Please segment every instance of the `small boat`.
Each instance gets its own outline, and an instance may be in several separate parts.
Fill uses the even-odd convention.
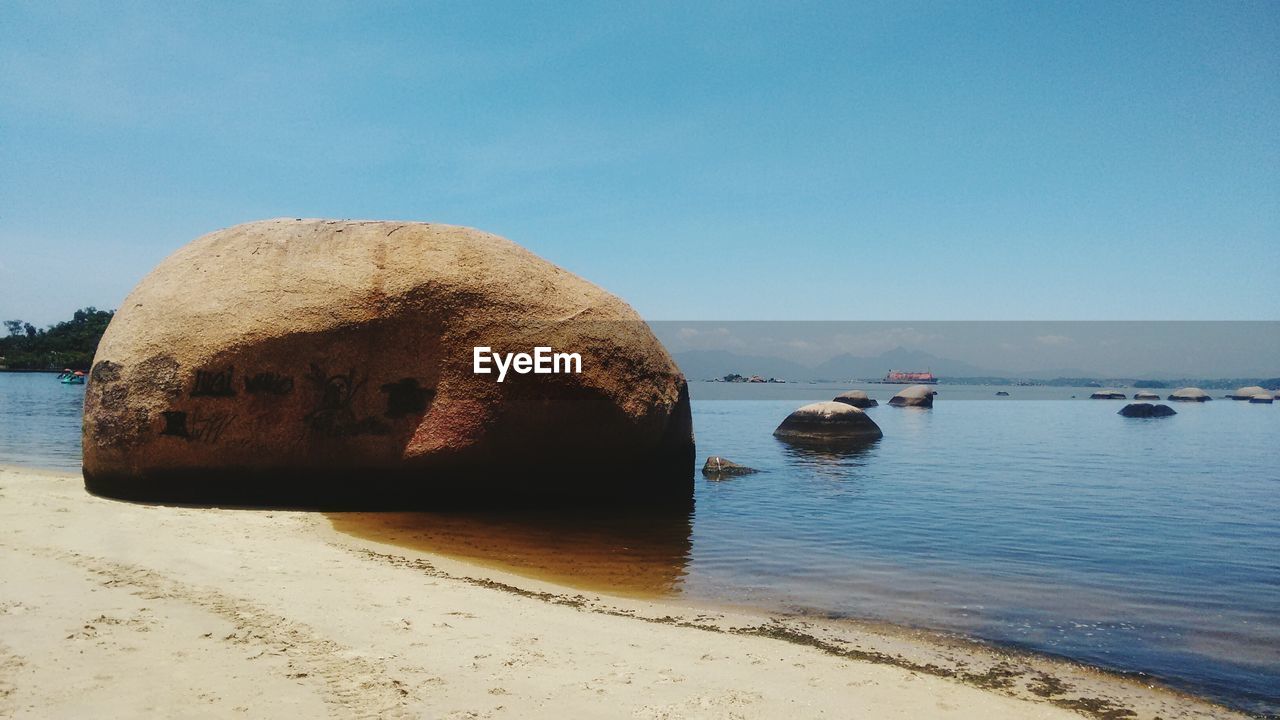
[[[86,380],[85,375],[82,371],[75,371],[65,370],[57,376],[59,380],[62,384],[85,384]]]

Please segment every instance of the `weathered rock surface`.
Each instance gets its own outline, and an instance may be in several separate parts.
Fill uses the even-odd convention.
[[[1230,398],[1236,400],[1250,400],[1259,395],[1271,395],[1268,391],[1259,386],[1246,386],[1238,389],[1229,395]]]
[[[1168,396],[1168,401],[1187,402],[1206,402],[1212,399],[1204,390],[1196,387],[1186,387],[1177,390]]]
[[[140,499],[301,503],[356,500],[383,490],[432,497],[481,488],[489,496],[624,489],[644,495],[691,492],[694,447],[686,382],[674,362],[636,313],[619,298],[504,239],[472,229],[437,224],[278,219],[237,226],[201,237],[169,256],[134,289],[115,316],[97,351],[85,399],[83,461],[86,485],[93,492]],[[503,382],[473,371],[473,349],[479,345],[500,353],[532,352],[538,345],[582,356],[579,374],[508,374]],[[639,480],[623,479],[614,469],[634,470]]]
[[[718,479],[755,473],[759,471],[752,468],[735,463],[719,456],[709,456],[702,469],[702,474],[712,479]]]
[[[919,407],[933,407],[933,398],[936,393],[933,389],[926,385],[911,385],[898,392],[890,400],[888,405],[904,407],[912,406]]]
[[[1132,403],[1127,405],[1117,413],[1123,416],[1133,418],[1150,418],[1172,416],[1177,412],[1167,405],[1161,404],[1141,403]]]
[[[1098,391],[1091,394],[1090,399],[1127,399],[1127,395],[1118,391]]]
[[[791,413],[775,430],[774,436],[784,440],[797,442],[868,441],[882,437],[882,430],[863,410],[844,403],[829,401],[805,405]]]
[[[1147,391],[1141,391],[1133,394],[1133,399],[1138,400],[1160,400],[1160,395],[1156,393]]]
[[[868,396],[866,392],[859,390],[851,390],[840,394],[833,399],[833,402],[838,402],[860,408],[878,407],[878,401]]]
[[[1249,399],[1249,403],[1264,404],[1272,404],[1274,399],[1271,393],[1267,392],[1263,392],[1255,395]]]

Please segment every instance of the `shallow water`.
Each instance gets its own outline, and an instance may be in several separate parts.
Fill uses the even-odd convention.
[[[1187,689],[1257,711],[1280,711],[1280,472],[1274,463],[1280,416],[1275,407],[1219,400],[1203,404],[1174,404],[1178,416],[1143,420],[1120,418],[1121,401],[1022,400],[991,397],[992,389],[941,387],[934,409],[883,407],[868,410],[886,436],[865,452],[833,456],[795,450],[769,438],[772,427],[798,403],[786,400],[701,400],[694,407],[700,455],[719,454],[764,472],[698,487],[692,556],[682,591],[697,596],[726,597],[950,630],[1065,656],[1117,670],[1148,672]],[[870,390],[883,404],[892,388]],[[1070,397],[1071,389],[1034,389]],[[947,401],[965,394],[992,399]]]
[[[54,373],[22,373],[0,372],[0,464],[30,466],[78,472],[81,465],[81,448],[80,431],[85,385],[61,384]]]
[[[332,514],[339,530],[439,551],[589,589],[614,589],[637,595],[672,595],[795,611],[873,619],[957,632],[1123,671],[1149,673],[1175,686],[1256,712],[1280,713],[1280,472],[1274,463],[1280,407],[1219,400],[1204,404],[1173,404],[1179,415],[1165,419],[1129,420],[1115,414],[1125,402],[1087,400],[1088,388],[940,386],[934,409],[880,407],[869,410],[886,437],[859,452],[820,452],[789,447],[770,436],[780,419],[803,402],[829,398],[848,386],[692,384],[699,456],[722,455],[762,472],[716,483],[696,477],[694,506],[649,513]],[[81,388],[61,386],[49,375],[0,375],[0,462],[78,470]],[[883,405],[896,387],[864,385]]]

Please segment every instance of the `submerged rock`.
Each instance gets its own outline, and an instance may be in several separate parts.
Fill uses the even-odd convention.
[[[720,479],[724,477],[729,477],[755,473],[759,471],[752,468],[735,463],[719,456],[709,456],[702,469],[702,474],[712,479]]]
[[[1160,400],[1160,395],[1156,393],[1148,391],[1140,391],[1133,395],[1133,400]]]
[[[933,407],[933,397],[938,393],[926,385],[911,385],[898,392],[889,400],[889,405],[903,407],[909,406],[924,407]]]
[[[83,460],[86,486],[95,493],[146,500],[204,502],[361,503],[383,492],[431,499],[462,493],[481,494],[490,502],[515,496],[621,492],[642,497],[691,493],[694,450],[687,385],[677,366],[638,315],[619,298],[502,238],[472,229],[426,223],[270,220],[229,228],[197,239],[168,257],[135,288],[117,312],[98,348],[85,398]],[[554,373],[521,372],[518,365],[499,383],[497,373],[475,373],[479,347],[506,354],[534,353],[537,346],[580,355],[577,373],[569,357]]]
[[[994,395],[1001,397],[1006,397],[1010,396],[1010,393],[1006,391],[997,391]]]
[[[774,436],[784,440],[802,442],[846,441],[850,440],[867,441],[882,437],[882,430],[863,410],[843,403],[829,401],[805,405],[791,413],[775,430]]]
[[[1187,402],[1206,402],[1212,399],[1204,390],[1196,387],[1188,387],[1178,389],[1167,397],[1168,401]]]
[[[1127,395],[1118,391],[1099,391],[1091,394],[1090,399],[1105,399],[1109,400],[1116,399],[1127,399]]]
[[[1228,397],[1234,400],[1251,400],[1255,397],[1261,395],[1271,395],[1268,391],[1259,386],[1246,386],[1238,389],[1229,395]]]
[[[840,394],[833,399],[833,401],[853,406],[859,408],[868,408],[879,406],[877,400],[870,398],[865,391],[857,390],[851,390]]]
[[[1132,403],[1127,405],[1117,413],[1123,416],[1133,418],[1145,418],[1164,417],[1173,415],[1177,412],[1167,405],[1161,404],[1141,403]]]

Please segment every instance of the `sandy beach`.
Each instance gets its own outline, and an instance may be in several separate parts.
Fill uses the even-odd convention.
[[[854,717],[893,718],[1164,718],[1241,717],[1184,695],[1065,662],[1014,653],[924,633],[589,593],[340,533],[321,513],[148,506],[89,496],[77,475],[0,467],[0,716],[20,718],[99,717],[765,718]]]

